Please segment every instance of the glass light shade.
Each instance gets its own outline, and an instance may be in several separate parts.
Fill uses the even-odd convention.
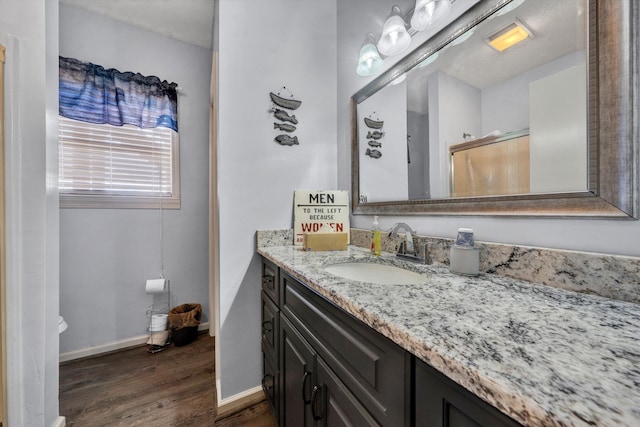
[[[401,10],[397,5],[393,5],[391,14],[386,20],[383,27],[382,34],[377,44],[378,51],[383,55],[390,56],[398,54],[407,48],[411,41],[411,37],[407,31],[405,22],[401,16]]]
[[[437,22],[448,16],[451,10],[451,4],[450,0],[416,0],[416,4],[413,15],[411,19],[411,27],[417,31],[422,31]]]
[[[362,46],[359,55],[358,64],[356,69],[356,73],[361,76],[368,76],[377,72],[383,66],[383,61],[375,45],[374,37],[372,33],[368,33]]]
[[[390,85],[396,85],[406,80],[407,75],[408,74],[404,73],[390,82]]]
[[[499,10],[495,15],[497,18],[497,16],[501,16],[508,13],[517,8],[524,3],[525,0],[514,0]]]

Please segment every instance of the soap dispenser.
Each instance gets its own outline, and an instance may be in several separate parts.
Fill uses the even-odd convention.
[[[381,235],[378,220],[378,216],[374,216],[372,227],[371,240],[371,252],[378,257],[381,253]]]

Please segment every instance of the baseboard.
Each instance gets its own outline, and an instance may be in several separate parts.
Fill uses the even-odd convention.
[[[62,416],[58,416],[56,420],[54,422],[51,427],[65,427],[66,425],[66,418]]]
[[[109,343],[59,354],[59,362],[64,362],[93,356],[142,345],[146,343],[149,336],[145,334],[143,335]],[[204,322],[199,325],[198,330],[203,331],[209,329],[209,322]]]
[[[256,387],[222,400],[218,401],[216,420],[219,420],[261,402],[266,398],[263,390],[261,386]],[[220,391],[219,382],[217,382],[217,390]]]

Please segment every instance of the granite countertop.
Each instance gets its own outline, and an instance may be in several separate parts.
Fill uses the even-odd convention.
[[[368,250],[351,246],[344,252],[305,252],[292,246],[258,247],[259,253],[346,311],[381,333],[516,420],[527,426],[640,426],[640,305],[583,294],[489,274],[471,278],[451,274],[446,265],[436,264],[425,266],[401,260],[387,253],[375,258]],[[428,283],[415,285],[379,285],[346,280],[325,272],[324,266],[335,263],[372,260],[429,274]]]

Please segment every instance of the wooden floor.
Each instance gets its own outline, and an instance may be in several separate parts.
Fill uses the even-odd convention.
[[[161,352],[154,354],[148,353],[145,347],[137,347],[101,356],[63,363],[60,367],[60,389],[59,400],[61,416],[65,416],[67,427],[129,426],[166,426],[275,427],[276,423],[266,401],[224,419],[215,421],[216,409],[214,362],[214,339],[202,332],[194,342],[182,347],[168,346]]]

